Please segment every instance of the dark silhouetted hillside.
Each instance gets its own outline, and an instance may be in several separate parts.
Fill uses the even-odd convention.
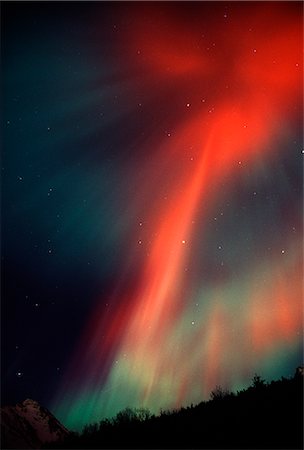
[[[212,393],[209,401],[175,411],[166,411],[157,416],[151,415],[148,410],[127,408],[119,413],[114,419],[102,421],[98,424],[86,426],[81,434],[71,434],[60,448],[156,448],[209,448],[232,449],[245,448],[299,449],[303,449],[303,373],[299,368],[293,378],[285,378],[267,383],[258,376],[254,377],[250,387],[234,394],[217,387]]]
[[[1,449],[39,449],[47,442],[54,446],[54,442],[58,442],[69,434],[68,430],[45,408],[41,406],[34,400],[28,399],[14,406],[8,406],[1,408]]]

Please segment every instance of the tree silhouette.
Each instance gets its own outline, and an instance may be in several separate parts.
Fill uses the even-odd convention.
[[[217,385],[211,393],[209,401],[204,401],[197,405],[170,411],[166,410],[161,412],[158,416],[153,415],[146,408],[126,408],[118,413],[113,419],[103,419],[98,426],[97,424],[86,426],[80,435],[74,433],[56,448],[69,448],[73,449],[82,448],[111,449],[128,448],[160,448],[164,449],[177,448],[242,449],[246,448],[267,449],[299,449],[303,447],[303,371],[298,370],[293,378],[285,378],[267,383],[260,375],[255,374],[249,387],[235,394]]]
[[[144,408],[132,408],[128,407],[123,410],[119,412],[113,420],[114,423],[119,424],[126,424],[132,422],[142,422],[147,420],[151,418],[152,416],[151,412],[148,409]]]
[[[211,391],[210,398],[214,401],[221,400],[226,397],[230,395],[230,392],[227,390],[222,388],[221,386],[217,385],[213,391]]]
[[[265,380],[261,378],[262,377],[256,374],[255,374],[252,381],[252,387],[258,389],[262,388],[266,386],[266,384]]]

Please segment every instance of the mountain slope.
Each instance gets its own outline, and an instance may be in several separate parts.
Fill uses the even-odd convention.
[[[63,440],[69,433],[67,429],[45,408],[41,407],[37,402],[29,399],[14,406],[6,406],[1,409],[1,448],[8,448],[39,449],[45,443],[57,442]]]

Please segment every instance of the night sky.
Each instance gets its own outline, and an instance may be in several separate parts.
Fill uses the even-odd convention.
[[[2,156],[2,404],[13,404],[31,397],[47,407],[68,427],[79,430],[86,423],[110,417],[125,407],[144,406],[157,413],[162,408],[175,408],[206,400],[216,384],[233,391],[248,386],[255,372],[269,380],[292,375],[302,360],[303,345],[302,284],[302,173],[303,146],[302,67],[303,5],[299,2],[168,2],[26,3],[2,2],[3,151]]]

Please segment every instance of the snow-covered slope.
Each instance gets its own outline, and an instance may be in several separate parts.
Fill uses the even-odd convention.
[[[1,448],[29,449],[40,449],[43,443],[58,441],[63,439],[70,432],[45,408],[41,407],[38,403],[33,400],[28,399],[23,402],[18,404],[14,407],[10,406],[3,407],[1,410]]]

